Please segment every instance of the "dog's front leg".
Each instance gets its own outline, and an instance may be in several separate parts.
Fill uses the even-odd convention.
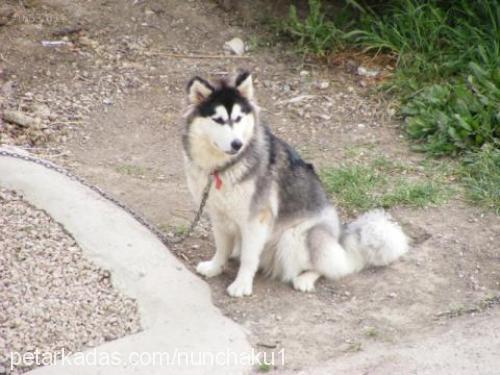
[[[206,277],[213,277],[218,275],[222,272],[233,249],[234,243],[234,233],[229,230],[227,223],[222,222],[216,218],[212,217],[212,222],[213,232],[216,248],[215,254],[211,260],[202,262],[197,265],[196,271],[200,274]]]
[[[265,224],[257,221],[249,224],[241,231],[242,236],[241,243],[240,267],[236,278],[227,290],[229,295],[233,297],[240,297],[250,295],[252,294],[253,282],[254,277],[259,265],[260,256],[269,236],[269,227]]]

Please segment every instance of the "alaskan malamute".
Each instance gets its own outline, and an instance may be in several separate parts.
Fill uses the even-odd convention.
[[[265,274],[292,284],[295,289],[305,292],[313,291],[316,280],[323,275],[332,280],[357,271],[368,265],[381,266],[394,261],[408,250],[408,241],[400,226],[392,221],[390,215],[381,210],[370,211],[342,228],[335,209],[331,204],[312,165],[304,161],[292,147],[274,135],[269,128],[259,122],[259,112],[254,97],[254,89],[251,75],[245,71],[234,79],[210,83],[197,76],[188,83],[188,99],[190,104],[183,139],[184,158],[188,185],[196,203],[200,203],[202,192],[209,179],[214,179],[206,207],[212,225],[216,248],[213,259],[198,264],[197,272],[207,277],[220,275],[230,256],[238,257],[240,264],[238,274],[227,290],[230,296],[239,297],[252,294],[254,276],[259,268]]]

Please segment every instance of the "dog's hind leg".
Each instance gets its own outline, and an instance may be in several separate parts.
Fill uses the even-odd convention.
[[[211,260],[198,263],[196,270],[198,273],[206,277],[213,277],[219,275],[223,271],[228,259],[235,244],[236,234],[234,228],[227,223],[216,220],[212,220],[213,232],[216,248],[215,254]]]

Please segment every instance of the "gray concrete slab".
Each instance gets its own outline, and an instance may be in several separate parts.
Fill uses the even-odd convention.
[[[0,186],[20,192],[29,202],[45,211],[68,230],[88,257],[98,265],[111,271],[114,285],[127,295],[137,300],[144,331],[106,344],[73,357],[76,361],[69,361],[31,371],[35,375],[69,374],[146,374],[150,375],[187,373],[200,374],[244,373],[250,370],[249,360],[252,350],[243,328],[221,314],[211,302],[209,286],[183,266],[154,235],[124,211],[81,184],[43,166],[13,158],[0,156]],[[85,354],[102,360],[80,361]],[[114,354],[113,364],[106,362],[105,358]]]

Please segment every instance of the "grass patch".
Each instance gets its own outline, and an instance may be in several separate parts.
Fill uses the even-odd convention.
[[[489,147],[485,147],[479,152],[470,154],[465,157],[463,164],[460,170],[461,179],[466,188],[466,198],[475,203],[494,210],[500,216],[500,150]]]
[[[377,338],[379,335],[379,331],[374,327],[367,327],[364,333],[366,337],[373,338]]]
[[[327,191],[333,195],[338,203],[351,213],[382,207],[387,208],[395,206],[405,206],[422,207],[444,203],[452,195],[452,190],[445,185],[443,181],[437,178],[424,180],[415,178],[402,177],[410,169],[399,162],[393,162],[385,158],[377,157],[369,165],[348,164],[335,168],[324,170],[321,176]]]
[[[189,227],[189,225],[185,224],[160,224],[158,227],[161,231],[170,235],[170,234],[176,237],[181,237],[188,233]]]
[[[380,201],[382,207],[403,206],[407,206],[424,207],[428,205],[434,205],[442,203],[446,201],[450,194],[442,185],[432,181],[416,182],[412,183],[405,180],[400,180],[396,185],[393,191],[381,196]]]
[[[451,306],[449,310],[437,314],[436,317],[441,317],[454,318],[459,317],[465,314],[471,314],[484,312],[486,310],[499,305],[500,303],[500,295],[494,295],[485,298],[476,302],[471,305],[467,306],[460,304]]]
[[[358,342],[352,342],[354,343],[350,343],[344,350],[344,352],[360,352],[362,349],[363,351],[362,343]]]
[[[271,371],[272,370],[272,366],[271,365],[264,362],[263,362],[259,364],[257,368],[257,372],[262,373],[267,373]]]
[[[332,193],[335,197],[339,204],[350,210],[366,210],[374,207],[377,203],[376,197],[374,196],[376,188],[378,188],[384,183],[384,179],[377,173],[373,170],[364,166],[356,165],[349,165],[336,168],[328,169],[322,174],[322,178],[328,192]]]
[[[120,165],[115,167],[115,169],[118,173],[134,177],[143,177],[147,174],[148,170],[144,167],[139,166],[135,165],[123,164],[125,165]]]

